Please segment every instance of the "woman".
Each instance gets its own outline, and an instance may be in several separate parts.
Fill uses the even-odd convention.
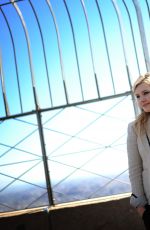
[[[130,177],[132,193],[130,201],[131,205],[134,206],[139,214],[143,219],[146,229],[150,229],[150,73],[146,73],[145,75],[139,77],[136,81],[133,87],[133,92],[137,100],[138,105],[141,110],[141,113],[134,122],[130,123],[128,127],[127,149],[128,153],[129,171],[129,177]]]

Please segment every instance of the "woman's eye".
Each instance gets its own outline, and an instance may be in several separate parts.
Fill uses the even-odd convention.
[[[146,91],[142,94],[146,95],[150,93],[150,91]]]
[[[136,98],[139,99],[141,97],[138,95],[136,95]]]

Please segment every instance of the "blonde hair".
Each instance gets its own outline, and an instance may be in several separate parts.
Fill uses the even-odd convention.
[[[146,112],[142,110],[141,114],[136,118],[135,123],[135,127],[137,135],[140,135],[145,129],[145,125],[148,119],[150,113]],[[149,85],[150,85],[150,72],[145,73],[147,74],[142,75],[141,74],[135,82],[133,86],[133,92],[134,94],[137,87],[138,86],[143,83],[145,83]]]

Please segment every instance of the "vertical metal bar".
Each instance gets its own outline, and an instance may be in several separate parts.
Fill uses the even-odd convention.
[[[47,3],[49,8],[50,12],[51,13],[55,28],[56,32],[58,46],[60,61],[61,69],[62,77],[64,88],[67,105],[69,102],[69,100],[67,90],[65,76],[64,71],[64,67],[63,63],[62,54],[60,42],[60,36],[57,24],[55,15],[52,8],[51,4],[49,0],[46,0]]]
[[[26,38],[28,50],[29,58],[30,67],[31,75],[33,90],[34,98],[36,109],[36,113],[38,124],[38,129],[40,137],[41,147],[43,158],[44,167],[46,180],[47,185],[47,189],[48,193],[49,204],[53,204],[53,201],[51,189],[50,180],[48,166],[46,155],[46,153],[44,139],[43,131],[42,126],[40,113],[39,110],[38,112],[39,108],[38,100],[36,92],[35,81],[33,71],[32,59],[30,47],[30,43],[28,33],[24,19],[19,8],[16,3],[15,4],[13,0],[11,0],[19,16],[23,26]]]
[[[38,127],[40,139],[42,151],[43,159],[45,173],[47,188],[49,203],[49,205],[54,205],[53,195],[52,190],[52,188],[50,180],[50,176],[48,164],[48,159],[46,153],[45,144],[43,130],[41,116],[41,114],[38,110],[36,114],[37,115]]]
[[[17,3],[14,2],[14,0],[10,0],[14,7],[20,19],[24,30],[27,43],[28,52],[29,58],[29,62],[31,74],[31,78],[33,91],[34,100],[36,108],[37,109],[39,109],[39,104],[36,90],[35,83],[34,73],[33,69],[32,58],[31,52],[30,43],[28,32],[28,30],[27,30],[25,22],[21,12],[17,4]]]
[[[111,0],[115,10],[118,20],[120,32],[121,37],[121,41],[122,45],[124,58],[126,67],[127,74],[129,85],[131,92],[131,96],[133,101],[133,105],[135,114],[137,114],[137,107],[135,103],[134,104],[135,99],[134,101],[134,96],[132,92],[132,85],[130,77],[129,67],[128,65],[126,51],[125,47],[125,43],[124,39],[125,33],[122,19],[120,11],[118,6],[116,0]]]
[[[19,79],[18,68],[16,54],[15,45],[11,29],[9,23],[5,14],[2,8],[0,6],[0,9],[2,13],[6,23],[9,31],[12,44],[14,59],[16,73],[17,81],[18,90],[19,96],[20,107],[22,114],[23,112],[22,100],[21,95],[20,83]]]
[[[141,40],[143,48],[143,50],[145,61],[146,67],[148,72],[149,70],[150,72],[150,58],[149,54],[148,49],[147,41],[145,32],[143,20],[141,11],[138,0],[133,0],[133,1],[135,8],[137,16],[138,23],[140,32]]]
[[[2,58],[1,49],[0,51],[0,77],[2,88],[3,97],[5,110],[6,116],[9,116],[10,115],[8,103],[7,99],[6,92],[5,84],[3,71],[2,66]]]
[[[106,50],[108,60],[109,68],[111,76],[112,86],[113,84],[113,90],[115,94],[115,87],[113,79],[113,75],[112,71],[110,58],[109,53],[107,42],[106,36],[105,29],[102,16],[100,8],[97,0],[95,0],[96,2],[97,7],[100,19],[102,26],[103,33],[104,37],[104,39]]]
[[[45,47],[44,40],[41,27],[39,22],[37,14],[31,1],[32,0],[29,0],[29,2],[30,4],[36,19],[40,34],[42,43],[42,47],[43,51],[44,59],[46,71],[47,79],[48,84],[49,92],[50,101],[53,108],[52,94],[51,91],[51,87],[49,77],[48,65],[47,63]]]
[[[93,70],[95,79],[96,86],[97,90],[98,98],[100,98],[100,94],[98,85],[98,81],[95,69],[94,60],[92,46],[91,38],[90,31],[90,27],[88,22],[88,18],[84,3],[84,1],[82,0],[80,0],[82,6],[86,21],[88,33],[88,36],[90,48],[91,57]]]
[[[82,85],[81,76],[79,64],[78,54],[77,49],[75,35],[72,21],[70,13],[67,5],[66,0],[63,0],[65,6],[68,16],[72,32],[74,45],[76,58],[77,64],[78,73],[79,77],[80,85],[81,90],[82,100],[84,100],[83,88]]]
[[[122,0],[128,15],[130,24],[131,31],[133,42],[135,53],[138,70],[140,76],[141,73],[140,72],[140,65],[139,64],[137,52],[135,40],[133,29],[131,17],[128,9],[127,5],[124,0]]]

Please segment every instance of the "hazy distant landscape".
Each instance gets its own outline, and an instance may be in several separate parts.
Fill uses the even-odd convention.
[[[55,204],[74,201],[87,199],[100,197],[118,194],[130,192],[130,185],[126,183],[121,183],[114,181],[110,183],[99,180],[94,178],[90,178],[90,179],[79,180],[79,179],[72,182],[68,182],[62,183],[57,186],[54,186],[54,191],[53,195]],[[23,209],[37,207],[45,206],[49,206],[48,201],[48,199],[46,189],[37,187],[32,185],[27,185],[29,186],[17,186],[12,189],[6,190],[5,190],[1,193],[0,200],[0,212],[10,211]]]

